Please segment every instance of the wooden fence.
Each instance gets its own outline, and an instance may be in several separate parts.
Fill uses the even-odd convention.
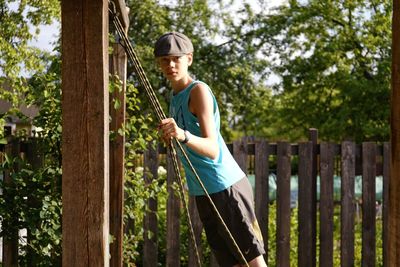
[[[333,265],[334,239],[333,235],[334,221],[334,205],[333,178],[336,173],[341,177],[340,220],[340,256],[341,266],[354,266],[355,252],[355,229],[356,200],[354,188],[356,175],[362,175],[362,266],[375,266],[376,250],[376,219],[375,176],[383,175],[383,229],[382,233],[383,245],[383,263],[386,267],[387,251],[387,212],[390,150],[389,143],[377,144],[373,142],[366,142],[359,145],[348,141],[338,144],[323,142],[317,143],[316,132],[311,132],[310,141],[293,144],[286,142],[269,143],[263,139],[252,143],[245,138],[235,142],[229,146],[236,160],[244,171],[255,175],[255,208],[268,254],[269,198],[268,180],[270,173],[275,173],[277,178],[276,219],[276,266],[290,267],[290,218],[292,214],[290,191],[290,179],[293,174],[298,174],[298,266],[316,266],[318,254],[319,266],[328,267]],[[172,162],[166,158],[168,191],[166,232],[167,248],[166,266],[180,266],[180,217],[182,207],[179,199],[170,186],[175,180]],[[148,203],[149,211],[144,219],[145,240],[143,254],[144,266],[158,266],[157,223],[157,199],[150,199]],[[151,179],[157,179],[157,171],[160,164],[159,154],[166,151],[150,149],[144,153],[144,164],[152,174],[143,178],[150,184]],[[200,239],[202,228],[193,199],[189,198],[189,207],[194,223],[195,238]],[[15,232],[15,241],[3,242],[3,257],[16,257],[18,234]],[[18,144],[13,143],[2,148],[8,153],[17,154],[20,149]],[[196,266],[194,249],[190,243],[189,252],[189,266]],[[27,158],[35,161],[35,154],[31,147],[25,146]],[[320,178],[320,197],[317,201],[317,174]],[[217,266],[213,257],[210,266]],[[10,179],[6,172],[4,178],[6,182]],[[15,262],[17,258],[9,258],[10,262]]]
[[[342,267],[355,266],[355,231],[356,205],[361,205],[362,221],[362,266],[376,266],[376,176],[383,176],[383,199],[381,204],[383,208],[382,218],[383,222],[382,232],[383,246],[383,266],[387,266],[387,213],[389,168],[389,143],[379,144],[372,142],[365,142],[359,145],[348,141],[338,144],[323,142],[317,144],[315,140],[292,144],[285,142],[269,143],[265,140],[248,143],[245,137],[229,146],[236,160],[243,170],[252,172],[255,176],[255,208],[266,246],[265,248],[268,254],[269,198],[268,178],[270,173],[275,173],[277,177],[276,222],[276,266],[290,267],[290,237],[291,198],[290,177],[295,173],[298,177],[298,266],[316,266],[318,256],[319,266],[327,267],[334,266],[334,204],[340,205],[340,261]],[[172,164],[167,158],[167,179],[169,194],[167,205],[167,266],[180,266],[180,235],[179,226],[182,206],[177,195],[172,193],[172,184],[175,179]],[[144,230],[153,232],[152,239],[145,239],[143,255],[144,259],[144,266],[157,266],[157,219],[155,215],[157,208],[157,200],[152,198],[149,202],[150,210],[144,222]],[[144,156],[144,164],[152,173],[152,179],[157,179],[158,159],[160,151],[150,149]],[[191,197],[188,204],[194,221],[194,230],[198,239],[203,229],[196,211],[194,202]],[[341,195],[339,204],[334,201],[334,174],[341,177]],[[362,200],[356,200],[355,191],[355,175],[362,175]],[[189,266],[196,266],[194,249],[190,243],[189,254]],[[320,178],[320,197],[317,201],[317,174]],[[218,266],[212,257],[211,266]],[[273,157],[274,166],[269,165]]]

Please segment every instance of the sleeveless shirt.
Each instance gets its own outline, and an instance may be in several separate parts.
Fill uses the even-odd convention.
[[[216,129],[215,129],[219,151],[217,158],[215,160],[199,154],[187,146],[183,146],[187,155],[209,194],[215,193],[223,190],[229,187],[241,179],[245,177],[245,173],[241,169],[234,159],[226,145],[223,138],[220,133],[220,115],[216,99],[208,85],[200,81],[194,81],[183,90],[176,94],[171,91],[170,111],[170,115],[181,129],[187,130],[193,135],[201,137],[201,132],[198,120],[194,114],[190,112],[189,105],[190,93],[197,83],[202,83],[208,88],[213,100],[213,116]],[[180,151],[177,151],[183,165],[185,172],[190,195],[205,195],[205,193],[191,169],[188,163]]]

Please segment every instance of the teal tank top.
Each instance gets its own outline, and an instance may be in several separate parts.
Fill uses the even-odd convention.
[[[201,137],[201,130],[197,118],[189,111],[189,100],[191,91],[197,83],[202,83],[208,88],[213,100],[214,106],[214,120],[216,127],[217,140],[219,149],[218,157],[214,160],[199,154],[187,146],[183,145],[187,155],[209,194],[215,193],[223,190],[229,187],[241,179],[245,177],[245,173],[241,169],[234,159],[227,147],[220,133],[220,116],[218,106],[215,97],[207,84],[199,81],[194,81],[188,86],[177,94],[171,93],[170,110],[170,117],[174,118],[180,128],[187,130],[193,135]],[[188,186],[190,195],[205,195],[205,193],[191,169],[179,149],[178,153],[185,171]]]

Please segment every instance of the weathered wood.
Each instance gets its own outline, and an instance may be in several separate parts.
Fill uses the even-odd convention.
[[[63,131],[62,144],[62,164],[63,168],[62,183],[63,214],[62,219],[63,239],[62,250],[63,266],[109,266],[109,130],[108,50],[108,1],[72,0],[68,1],[63,0],[61,4],[62,16],[62,124]]]
[[[32,170],[37,170],[43,166],[43,153],[40,147],[40,140],[37,138],[31,138],[26,146],[25,156],[27,161],[31,166]],[[27,252],[27,266],[38,266],[38,255],[35,251],[35,249],[32,245],[32,230],[29,226],[27,229],[27,245],[28,243],[26,254]],[[41,201],[36,194],[30,194],[28,197],[27,203],[30,209],[38,209],[41,205]],[[40,221],[38,220],[36,225],[37,229],[40,229]],[[60,263],[61,265],[61,258]]]
[[[113,44],[113,52],[110,58],[110,72],[120,80],[118,82],[119,86],[111,93],[110,110],[110,115],[111,119],[110,126],[110,131],[115,133],[114,137],[110,140],[110,228],[110,233],[113,237],[113,241],[110,245],[110,267],[122,267],[123,261],[123,250],[122,246],[123,240],[123,213],[124,191],[124,179],[125,135],[120,133],[125,123],[125,115],[126,111],[125,104],[126,79],[127,57],[121,45],[117,44]],[[119,105],[114,105],[115,101],[118,101]]]
[[[15,229],[15,226],[18,225],[18,213],[11,211],[12,213],[8,218],[4,218],[2,222],[2,229],[6,230],[3,234],[3,240],[2,257],[3,255],[2,263],[4,267],[18,267],[18,235],[19,229]],[[8,167],[11,168],[4,172],[4,183],[5,187],[3,190],[3,195],[4,201],[10,205],[15,201],[13,197],[13,193],[6,189],[8,188],[13,188],[13,182],[12,173],[17,172],[19,168],[18,164],[14,163],[14,164]],[[10,138],[7,143],[5,147],[5,154],[11,159],[18,157],[20,152],[20,146],[19,142],[15,139]]]
[[[240,140],[233,142],[233,154],[234,158],[245,174],[247,175],[247,146],[247,139],[245,138],[240,139]]]
[[[269,210],[269,162],[268,143],[265,141],[259,141],[255,143],[255,210],[256,216],[260,226],[262,235],[263,236],[265,253],[264,258],[267,262],[268,258],[268,226],[269,222],[268,218]]]
[[[195,235],[196,243],[201,261],[203,264],[202,257],[201,236],[203,228],[203,226],[198,213],[197,210],[196,206],[195,197],[190,195],[189,200],[189,211],[192,222],[194,234]],[[197,258],[195,248],[192,241],[188,239],[189,245],[189,249],[188,266],[192,266],[195,267],[198,265],[197,262]],[[197,266],[200,267],[202,266]]]
[[[363,171],[362,178],[363,176],[362,185],[362,266],[368,267],[369,266],[375,266],[375,259],[376,251],[375,240],[376,200],[375,194],[376,174],[376,144],[373,142],[366,142],[362,144],[362,151]]]
[[[166,257],[166,267],[179,267],[180,265],[180,205],[179,190],[176,189],[178,185],[174,169],[172,160],[169,155],[167,158],[167,189],[168,193],[167,206],[167,235],[166,240],[167,244]]]
[[[210,267],[219,267],[219,265],[213,252],[211,252],[210,259]]]
[[[354,227],[355,205],[354,181],[355,179],[355,143],[347,141],[342,143],[341,152],[341,173],[342,177],[341,184],[341,267],[349,267],[354,266]]]
[[[390,169],[390,143],[386,141],[383,145],[383,188],[382,216],[383,224],[382,230],[383,250],[383,267],[389,267],[388,260],[388,255],[389,251],[388,247],[389,233],[388,223],[389,217],[389,191]]]
[[[129,17],[128,15],[129,11],[124,0],[111,0],[114,4],[115,5],[119,20],[120,20],[125,30],[129,27]]]
[[[315,229],[312,222],[313,218],[312,209],[313,199],[312,201],[313,193],[312,178],[313,172],[312,168],[313,160],[313,143],[311,142],[299,143],[299,154],[298,193],[298,239],[298,266],[313,266],[313,262],[315,261],[313,254],[313,233]]]
[[[310,241],[311,245],[311,258],[312,266],[316,266],[316,262],[317,238],[317,230],[316,232],[317,224],[317,186],[318,164],[318,130],[315,128],[309,128],[309,139],[312,143],[312,168],[311,166],[312,172],[311,181],[311,209],[310,213],[311,219],[311,237]]]
[[[291,214],[290,205],[290,188],[291,166],[291,148],[289,143],[285,142],[278,142],[277,147],[277,220],[276,246],[277,252],[277,260],[276,262],[278,267],[283,267],[290,266],[290,218]]]
[[[400,30],[400,1],[396,0],[393,0],[392,35],[392,70],[391,83],[392,87],[391,100],[391,115],[390,119],[391,123],[391,162],[389,190],[389,231],[388,235],[389,247],[388,262],[389,266],[400,266]]]
[[[147,266],[152,267],[158,266],[158,238],[157,201],[157,197],[150,197],[147,201],[147,208],[145,213],[143,225],[144,227],[144,235],[143,262],[143,266]],[[145,185],[149,187],[158,177],[158,168],[159,164],[158,159],[158,153],[156,149],[150,144],[147,151],[145,151],[144,156],[144,177]]]
[[[324,142],[320,144],[320,203],[319,207],[320,213],[320,253],[319,258],[320,266],[329,267],[333,267],[333,233],[334,229],[333,225],[334,205],[334,149],[335,144]]]

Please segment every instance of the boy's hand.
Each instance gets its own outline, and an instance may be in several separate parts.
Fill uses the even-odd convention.
[[[185,139],[184,130],[178,127],[174,119],[172,118],[169,118],[162,120],[158,127],[159,130],[161,131],[162,137],[165,143],[169,144],[173,138],[177,138],[179,140],[177,141],[182,141]]]

